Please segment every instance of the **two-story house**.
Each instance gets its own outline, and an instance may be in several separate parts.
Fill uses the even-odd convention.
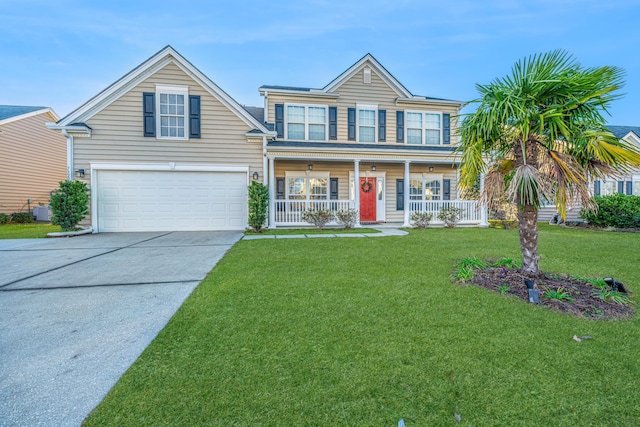
[[[414,95],[406,88],[371,55],[367,54],[321,89],[280,86],[262,86],[259,91],[264,97],[264,119],[276,133],[276,138],[268,142],[266,148],[271,205],[269,220],[271,226],[304,224],[300,217],[305,209],[323,208],[332,210],[352,208],[358,210],[361,223],[391,222],[409,226],[411,211],[425,211],[433,213],[434,219],[443,206],[453,206],[462,209],[462,222],[470,224],[486,223],[486,218],[473,201],[461,201],[457,189],[457,162],[453,154],[457,141],[454,118],[459,112],[462,102]]]
[[[90,223],[95,231],[240,230],[248,226],[247,186],[256,179],[270,187],[269,227],[305,225],[300,216],[305,209],[358,209],[362,223],[390,222],[409,225],[411,211],[421,210],[437,213],[442,206],[453,205],[463,209],[463,223],[479,224],[485,220],[475,201],[461,201],[456,188],[457,164],[453,154],[456,143],[454,116],[462,106],[458,101],[414,96],[372,57],[368,54],[322,89],[264,86],[259,89],[264,98],[264,108],[243,107],[169,45],[49,128],[58,130],[68,139],[68,178],[84,180],[91,187]]]

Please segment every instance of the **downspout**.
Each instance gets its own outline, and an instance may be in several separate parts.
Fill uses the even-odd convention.
[[[70,181],[72,181],[74,177],[73,168],[73,137],[64,129],[61,130],[62,135],[66,137],[67,139],[67,178]]]
[[[268,170],[267,149],[267,137],[263,135],[262,139],[263,143],[263,185],[268,186]]]

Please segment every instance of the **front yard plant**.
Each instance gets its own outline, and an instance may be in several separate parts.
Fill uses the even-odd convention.
[[[597,211],[581,210],[580,217],[586,220],[590,225],[598,227],[613,227],[622,229],[627,228],[640,228],[640,196],[620,194],[603,196],[594,196],[594,202],[598,207]]]
[[[266,222],[268,205],[269,203],[269,194],[268,187],[257,181],[253,181],[249,187],[248,191],[249,199],[249,225],[254,232],[261,232]]]
[[[428,227],[430,223],[433,218],[433,214],[426,212],[418,212],[416,211],[412,213],[410,218],[413,223],[413,227],[423,229]]]
[[[333,211],[328,210],[324,209],[308,209],[302,213],[301,219],[313,225],[319,229],[323,229],[326,225],[334,219],[334,215]]]
[[[60,187],[51,195],[49,204],[52,212],[51,224],[56,225],[60,225],[62,231],[75,231],[80,222],[88,212],[89,192],[87,184],[81,181],[60,181]]]
[[[355,225],[358,219],[359,211],[355,209],[343,209],[345,210],[340,210],[335,213],[335,218],[338,224],[342,227],[347,230],[352,229]]]
[[[447,228],[454,228],[461,218],[461,209],[456,207],[450,206],[446,206],[441,208],[440,212],[438,213],[437,218],[444,222],[444,226]]]

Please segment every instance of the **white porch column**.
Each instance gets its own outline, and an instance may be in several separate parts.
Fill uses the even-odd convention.
[[[483,203],[477,207],[479,208],[481,213],[480,220],[480,227],[484,228],[488,228],[489,225],[488,220],[488,207]],[[481,195],[484,189],[484,184],[485,174],[481,174],[480,176],[480,180],[479,187],[480,193]]]
[[[275,221],[275,184],[274,161],[274,157],[268,157],[268,177],[269,183],[268,187],[269,191],[269,207],[268,209],[269,213],[268,228],[276,228]]]
[[[411,227],[410,220],[410,186],[410,161],[406,160],[404,166],[404,220],[403,227]]]
[[[360,227],[360,190],[359,192],[360,186],[360,175],[359,166],[360,160],[354,160],[354,199],[355,209],[358,211],[357,220],[354,227]]]

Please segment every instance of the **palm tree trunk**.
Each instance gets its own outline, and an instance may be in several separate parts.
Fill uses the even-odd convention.
[[[523,272],[535,275],[539,273],[538,240],[538,228],[537,226],[538,212],[533,205],[526,205],[518,210],[519,229],[520,243],[522,255],[522,268]]]

